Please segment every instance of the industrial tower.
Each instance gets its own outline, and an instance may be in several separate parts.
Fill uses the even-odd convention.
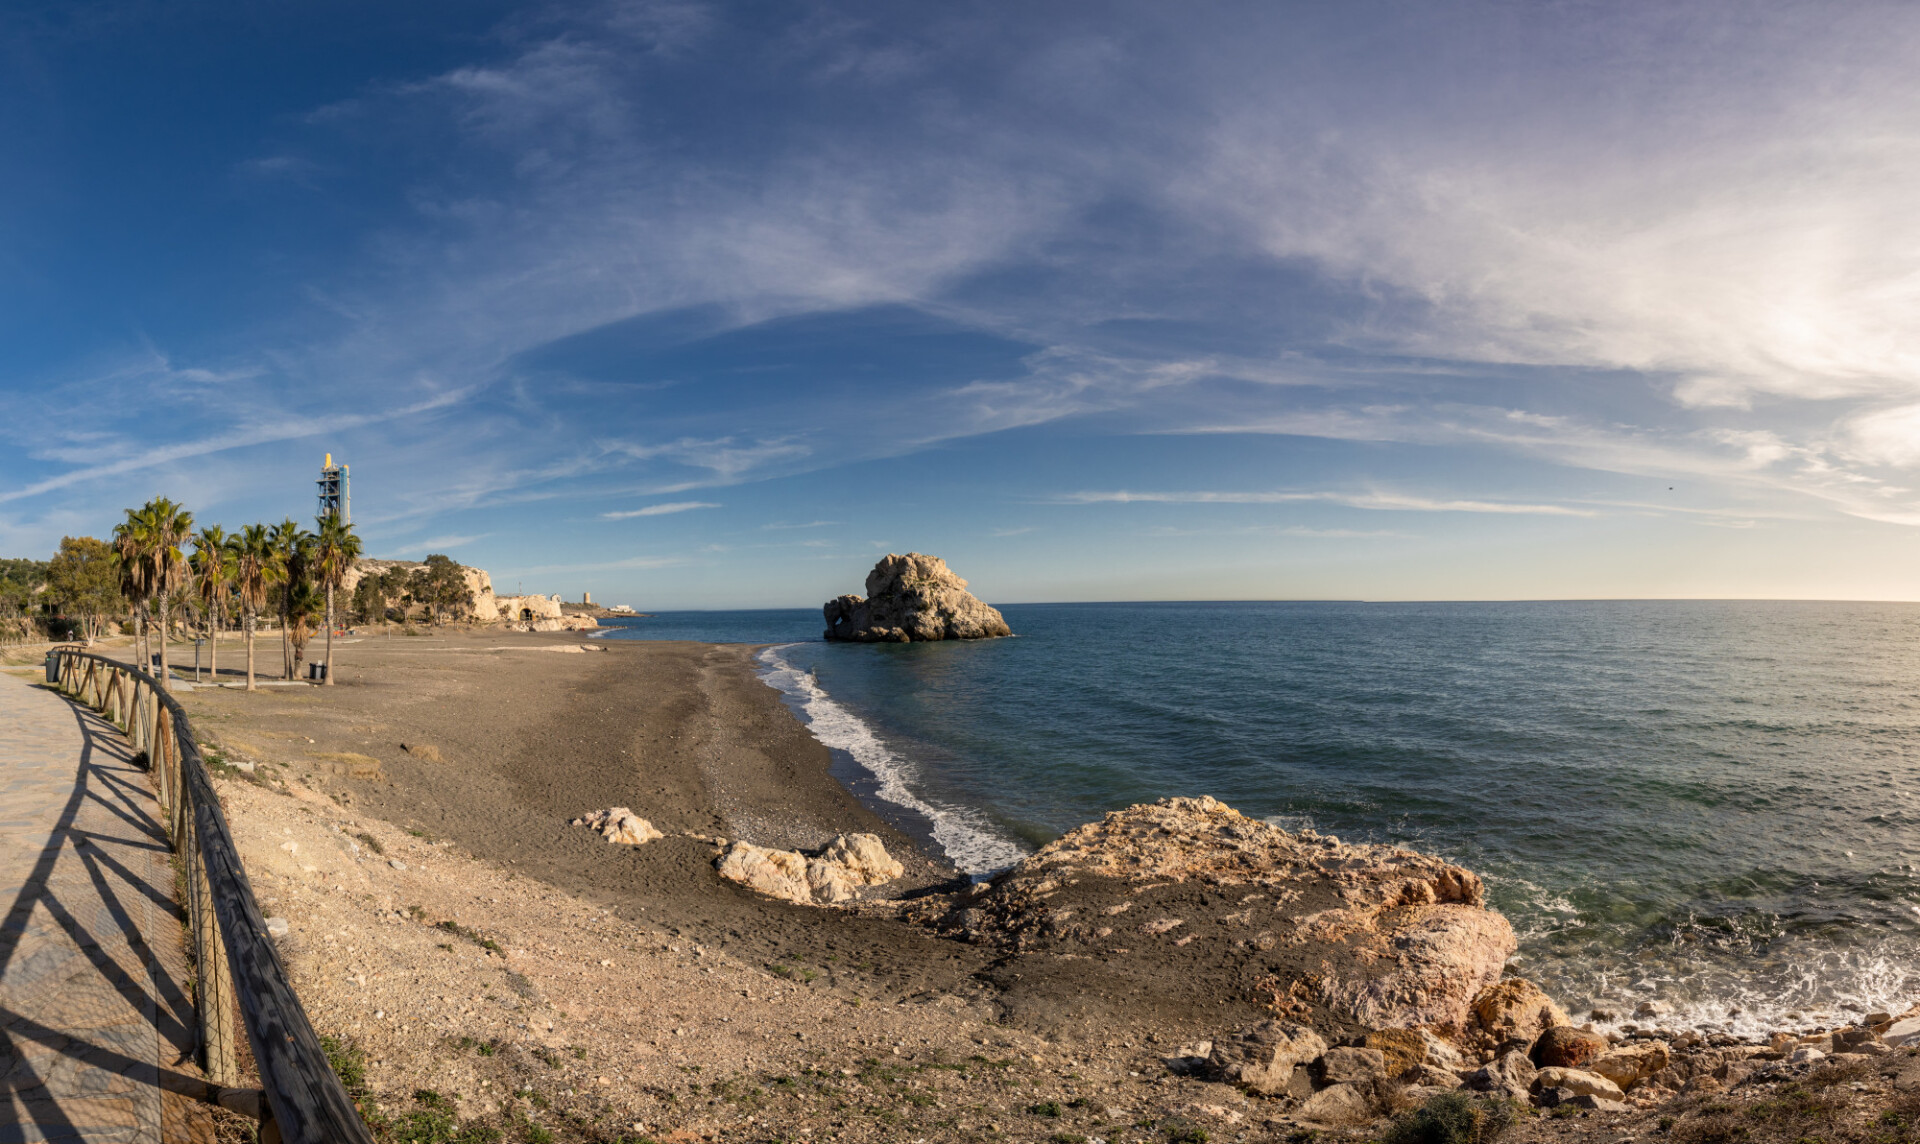
[[[331,514],[338,514],[343,524],[351,524],[350,490],[349,469],[345,464],[335,466],[332,455],[328,452],[318,483],[318,516],[323,519]]]

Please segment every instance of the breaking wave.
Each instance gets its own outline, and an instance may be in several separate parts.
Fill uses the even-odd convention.
[[[914,766],[886,746],[871,727],[828,695],[811,672],[797,668],[779,654],[787,644],[766,648],[756,657],[762,667],[762,678],[789,698],[799,708],[813,737],[832,750],[844,752],[874,778],[875,796],[923,818],[934,841],[956,867],[972,876],[990,875],[1019,861],[1028,851],[999,832],[979,810],[938,804],[913,790]]]

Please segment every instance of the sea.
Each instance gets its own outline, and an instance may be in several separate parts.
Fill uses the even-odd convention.
[[[1104,811],[1172,795],[1210,795],[1276,825],[1434,852],[1478,872],[1521,940],[1511,971],[1537,981],[1579,1017],[1596,1008],[1624,1024],[1645,1000],[1672,1007],[1657,1024],[1747,1035],[1830,1023],[1920,1001],[1920,604],[1618,601],[1493,603],[1148,603],[1003,606],[1015,639],[897,645],[824,643],[818,610],[685,612],[618,620],[604,638],[759,643],[761,672],[834,755],[838,775],[872,805],[981,878]]]

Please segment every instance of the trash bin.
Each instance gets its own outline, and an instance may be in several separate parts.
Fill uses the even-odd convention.
[[[309,679],[315,681],[325,681],[327,673],[327,664],[320,662],[308,663],[309,671]]]
[[[60,659],[55,652],[49,651],[46,656],[45,665],[46,681],[50,684],[58,685],[60,681]]]

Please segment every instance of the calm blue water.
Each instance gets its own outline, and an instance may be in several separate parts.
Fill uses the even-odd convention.
[[[816,610],[678,614],[633,621],[607,638],[672,638],[782,644],[762,654],[769,678],[864,780],[856,788],[911,818],[962,867],[985,872],[1106,810],[1171,794],[1211,794],[1247,813],[1356,840],[1392,841],[1443,854],[1478,871],[1523,938],[1517,967],[1574,1007],[1666,999],[1684,1023],[1749,1031],[1920,999],[1920,605],[1751,602],[1598,602],[1489,604],[1157,604],[1012,606],[1002,609],[1019,639],[926,645],[826,645]]]

